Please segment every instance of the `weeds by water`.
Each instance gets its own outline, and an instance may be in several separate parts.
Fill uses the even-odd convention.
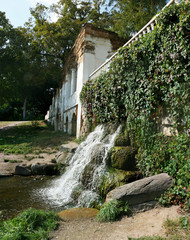
[[[0,222],[0,239],[3,240],[45,240],[49,239],[48,236],[49,232],[55,230],[56,228],[57,230],[59,217],[55,214],[53,212],[34,209],[30,208],[19,215],[13,219],[4,222]]]
[[[105,222],[112,222],[118,220],[118,218],[129,213],[129,209],[128,204],[121,201],[113,200],[111,201],[103,206],[103,207],[100,211],[97,216],[98,221]]]
[[[24,154],[25,156],[28,154],[34,154],[38,155],[43,152],[48,153],[52,153],[56,151],[58,151],[59,146],[65,142],[71,140],[73,140],[73,138],[59,131],[55,131],[50,127],[42,121],[40,121],[36,124],[29,122],[22,125],[15,126],[5,131],[1,132],[0,139],[0,152],[2,152],[7,155],[12,154]]]

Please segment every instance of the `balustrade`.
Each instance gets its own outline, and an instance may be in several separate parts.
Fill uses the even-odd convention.
[[[129,46],[134,43],[134,42],[139,40],[141,37],[147,33],[148,33],[152,32],[156,24],[158,16],[161,14],[159,13],[149,21],[144,27],[129,40],[123,47]],[[118,52],[117,52],[114,54],[99,67],[92,73],[90,74],[89,79],[94,79],[100,75],[100,74],[109,70],[110,65],[113,60],[118,54]],[[171,5],[172,4],[177,4],[179,3],[178,0],[170,0],[162,10],[163,11],[166,7]]]

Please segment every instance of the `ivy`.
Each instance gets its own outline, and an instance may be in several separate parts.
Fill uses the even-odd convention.
[[[188,199],[188,194],[187,190],[190,183],[190,179],[188,167],[190,163],[190,155],[188,149],[190,145],[186,132],[190,127],[190,58],[190,7],[189,3],[183,3],[168,7],[160,15],[157,24],[152,32],[147,34],[130,46],[121,48],[117,56],[111,64],[109,71],[104,73],[94,80],[89,80],[84,86],[81,93],[81,100],[85,108],[89,123],[96,124],[110,122],[121,122],[125,121],[127,126],[130,130],[135,132],[136,141],[139,147],[139,152],[137,157],[139,168],[144,175],[151,175],[163,172],[168,172],[174,179],[175,185],[171,191],[172,199],[176,192],[181,193],[184,199]],[[178,131],[178,136],[173,137],[167,137],[160,135],[160,120],[165,111],[175,127],[174,133]],[[177,171],[180,174],[176,175]]]

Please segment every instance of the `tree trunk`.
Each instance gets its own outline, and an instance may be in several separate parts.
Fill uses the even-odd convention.
[[[26,116],[26,107],[27,97],[25,97],[23,107],[23,122],[25,120]]]

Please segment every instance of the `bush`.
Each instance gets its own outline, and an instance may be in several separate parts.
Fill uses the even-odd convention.
[[[122,202],[122,201],[113,200],[111,201],[103,206],[103,207],[100,211],[97,216],[98,221],[105,222],[111,222],[115,221],[121,216],[128,213],[129,212],[129,208],[127,203]]]
[[[3,240],[47,240],[48,238],[48,233],[53,230],[55,230],[58,226],[58,216],[52,212],[48,211],[48,212],[41,210],[34,209],[30,208],[19,215],[13,219],[4,222],[0,222],[0,239]]]

